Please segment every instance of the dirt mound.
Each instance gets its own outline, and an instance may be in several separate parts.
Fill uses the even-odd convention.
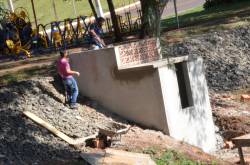
[[[45,129],[38,126],[35,123],[23,116],[22,111],[30,111],[51,124],[59,130],[71,137],[84,137],[93,134],[98,131],[98,126],[108,124],[116,119],[115,115],[109,114],[101,113],[87,106],[79,105],[79,110],[72,110],[66,107],[61,100],[63,96],[55,90],[53,78],[44,78],[41,80],[29,80],[6,86],[0,87],[0,126],[0,164],[32,164],[62,159],[67,160],[76,159],[78,151],[74,149],[64,142],[57,138],[56,138]]]
[[[250,81],[250,27],[243,27],[241,28],[235,29],[228,31],[220,31],[206,34],[187,39],[183,42],[179,43],[170,44],[164,47],[164,54],[167,56],[178,56],[185,55],[198,56],[202,56],[204,60],[206,67],[206,75],[209,88],[218,91],[222,91],[238,89],[249,87]]]
[[[213,114],[215,123],[219,128],[219,134],[221,134],[225,140],[230,140],[235,137],[250,133],[250,125],[249,121],[250,117],[250,103],[246,102],[242,102],[240,99],[242,94],[246,93],[247,91],[248,90],[243,90],[241,91],[235,92],[217,93],[211,92],[210,96],[211,104],[213,110]]]
[[[250,120],[248,119],[250,118],[244,117],[226,116],[219,116],[218,114],[214,113],[214,117],[216,118],[215,123],[219,127],[222,132],[222,136],[223,136],[225,140],[231,140],[231,139],[245,134],[250,133],[250,123],[245,122]]]

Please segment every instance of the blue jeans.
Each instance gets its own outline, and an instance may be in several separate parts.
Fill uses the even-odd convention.
[[[77,101],[77,99],[79,92],[76,80],[72,77],[70,78],[68,78],[64,80],[63,81],[64,84],[67,92],[67,96],[66,96],[68,101],[70,105],[75,105]]]
[[[97,50],[103,48],[103,47],[98,44],[93,44],[91,47],[92,50]]]

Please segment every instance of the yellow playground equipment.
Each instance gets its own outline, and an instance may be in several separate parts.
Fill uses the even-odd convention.
[[[10,50],[9,53],[12,54],[17,54],[17,55],[21,53],[22,52],[24,52],[27,57],[31,57],[31,56],[30,52],[25,49],[22,47],[20,42],[16,42],[15,44],[12,40],[6,40],[6,44],[9,50]]]
[[[42,46],[45,48],[48,48],[49,47],[48,42],[48,41],[45,34],[43,33],[45,32],[39,32],[38,35],[42,42]],[[37,35],[37,32],[33,32],[33,36]]]
[[[54,31],[53,33],[52,31],[52,36],[54,41],[55,47],[58,48],[62,46],[62,37],[59,31]]]
[[[5,22],[7,22],[5,26],[6,32],[5,36],[4,37],[6,48],[4,49],[4,53],[8,55],[15,55],[17,56],[21,54],[19,53],[24,53],[27,57],[31,57],[31,52],[30,54],[29,50],[31,47],[31,41],[26,41],[22,40],[20,33],[22,33],[24,29],[30,23],[30,21],[27,10],[21,7],[20,8],[16,8],[14,12],[8,11],[6,14],[5,18],[6,18]],[[31,30],[31,34],[25,37],[31,40],[32,36],[32,28]],[[8,34],[11,34],[12,37],[8,37],[11,36]],[[7,26],[10,25],[10,27]]]
[[[72,43],[74,37],[73,28],[71,24],[70,25],[70,21],[71,20],[67,19],[63,22],[65,22],[65,41],[70,44],[71,43]]]

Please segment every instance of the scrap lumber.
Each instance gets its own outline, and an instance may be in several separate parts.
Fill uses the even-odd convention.
[[[34,121],[34,122],[47,129],[52,133],[58,137],[65,141],[71,145],[77,145],[85,143],[85,141],[92,138],[96,138],[98,134],[98,133],[93,134],[95,135],[91,135],[87,137],[80,138],[74,139],[68,136],[62,132],[57,129],[53,126],[47,122],[40,118],[34,114],[28,111],[24,111],[23,114],[30,119]]]
[[[120,150],[110,149],[107,149],[103,150],[97,150],[90,152],[81,154],[81,157],[90,164],[93,165],[100,165],[98,164],[107,165],[113,164],[132,165],[156,165],[154,161],[151,159],[150,155],[138,153],[134,153]]]

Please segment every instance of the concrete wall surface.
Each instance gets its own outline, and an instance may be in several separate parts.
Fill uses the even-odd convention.
[[[168,134],[168,130],[162,98],[159,78],[157,70],[152,67],[147,67],[136,70],[129,70],[119,71],[117,68],[115,52],[114,48],[108,48],[95,51],[90,51],[81,53],[77,53],[70,55],[70,61],[73,69],[80,71],[81,76],[77,78],[80,92],[84,95],[89,97],[97,101],[109,110],[118,114],[127,119],[151,128],[161,130]]]
[[[212,113],[208,95],[208,91],[206,81],[204,74],[204,70],[202,61],[201,57],[197,59],[194,59],[187,62],[183,63],[186,67],[190,82],[191,94],[188,95],[193,100],[193,104],[190,107],[182,108],[181,103],[180,96],[180,92],[176,76],[176,69],[174,65],[159,68],[159,72],[164,101],[169,132],[171,136],[177,139],[199,147],[208,152],[215,150],[216,143],[214,125],[212,117]]]
[[[163,131],[165,133],[175,138],[189,143],[199,147],[206,151],[211,151],[215,149],[215,139],[214,126],[210,104],[208,96],[208,92],[202,60],[201,58],[193,59],[186,57],[184,61],[176,60],[183,66],[184,70],[181,82],[180,81],[180,74],[176,71],[179,66],[174,63],[168,63],[172,60],[159,60],[151,65],[138,65],[142,67],[133,67],[129,62],[129,67],[125,69],[118,69],[121,62],[117,48],[108,48],[94,51],[81,52],[70,55],[70,61],[74,70],[80,71],[81,76],[77,78],[80,92],[84,95],[89,97],[97,101],[109,110],[127,119],[148,127]],[[185,84],[188,88],[186,97],[190,105],[183,108],[183,97],[180,97],[184,88],[180,88],[180,82]],[[149,56],[151,60],[153,56]]]

